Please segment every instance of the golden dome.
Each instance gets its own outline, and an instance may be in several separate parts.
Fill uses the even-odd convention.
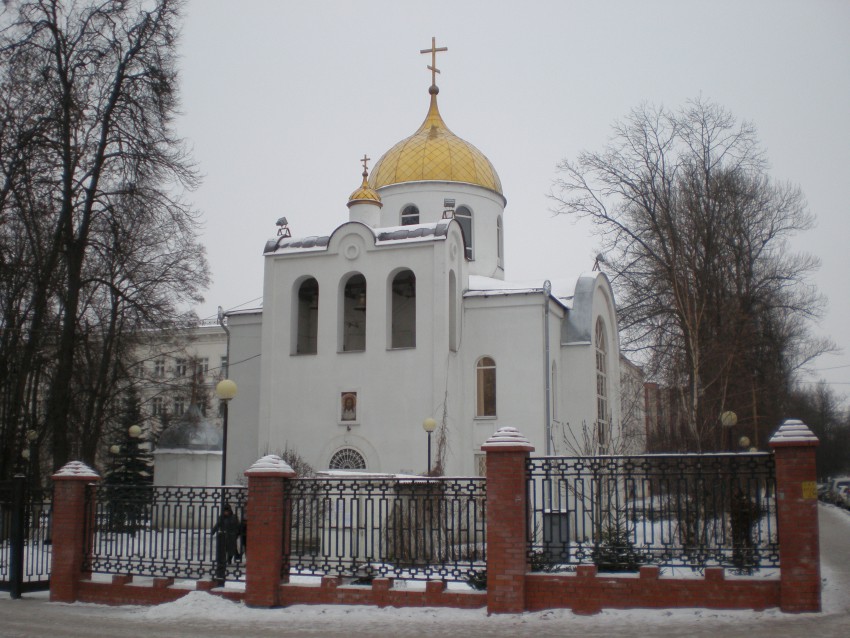
[[[414,134],[398,143],[382,156],[374,167],[368,184],[374,189],[393,184],[422,181],[448,181],[474,184],[502,194],[501,182],[493,166],[483,153],[471,144],[458,137],[447,128],[439,112],[436,99],[437,88],[432,85],[430,107],[424,122]]]
[[[364,166],[364,170],[362,174],[363,178],[361,186],[350,195],[347,205],[348,207],[361,202],[370,202],[382,207],[383,205],[379,194],[372,188],[368,185],[368,172]]]

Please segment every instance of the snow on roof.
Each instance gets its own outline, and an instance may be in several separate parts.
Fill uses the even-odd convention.
[[[447,237],[449,222],[442,220],[437,222],[413,225],[373,228],[365,226],[371,231],[375,238],[376,245],[404,243],[416,243],[443,240]],[[330,235],[328,236],[311,236],[299,238],[283,237],[269,239],[266,243],[264,250],[264,254],[272,253],[276,254],[300,252],[313,252],[326,250],[330,242]]]
[[[256,461],[245,473],[245,475],[274,473],[276,474],[294,476],[295,473],[289,464],[284,461],[277,455],[271,454],[262,457]]]
[[[504,295],[543,294],[545,281],[541,279],[534,280],[508,281],[470,274],[469,281],[469,289],[464,293],[464,297],[484,297]],[[574,279],[550,279],[551,289],[550,296],[565,308],[571,309],[577,281],[586,274]]]
[[[53,475],[53,479],[62,478],[86,478],[95,479],[99,478],[97,472],[81,461],[71,461],[67,463]]]
[[[794,419],[789,419],[784,421],[778,430],[773,435],[770,440],[770,445],[783,444],[806,443],[818,443],[818,439],[806,425],[802,421]]]

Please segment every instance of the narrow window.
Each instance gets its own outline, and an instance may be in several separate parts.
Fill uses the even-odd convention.
[[[162,397],[155,397],[151,399],[151,412],[152,416],[161,416],[164,412],[164,402]]]
[[[457,298],[457,288],[456,277],[454,271],[450,271],[449,276],[449,319],[449,346],[450,350],[456,352],[458,349],[458,333]]]
[[[175,364],[175,377],[185,377],[187,373],[187,359],[176,359]]]
[[[469,261],[473,259],[473,235],[472,212],[467,206],[461,206],[456,209],[455,218],[461,226],[463,232],[464,242],[466,253],[466,257]]]
[[[174,398],[174,415],[179,416],[183,415],[185,411],[185,403],[183,398]]]
[[[365,350],[366,340],[367,294],[366,281],[364,275],[356,274],[348,279],[345,285],[343,295],[342,340],[342,351],[347,352]]]
[[[227,378],[228,372],[228,356],[224,355],[220,357],[220,372],[223,376],[223,378]]]
[[[404,226],[410,225],[414,225],[419,223],[419,209],[414,205],[407,205],[403,210],[401,214],[401,225]]]
[[[297,298],[297,323],[296,354],[317,354],[318,315],[319,301],[319,286],[317,280],[311,277],[302,282],[298,289]]]
[[[497,233],[497,264],[499,267],[503,267],[503,237],[502,218],[500,215],[497,219],[496,229]]]
[[[389,304],[391,313],[391,348],[411,348],[416,346],[416,279],[414,273],[410,270],[403,270],[393,278],[391,286],[391,303]]]
[[[357,469],[366,469],[366,463],[364,457],[358,452],[351,448],[342,448],[335,453],[331,458],[329,464],[329,469],[336,470]]]
[[[496,417],[496,368],[495,361],[489,357],[482,357],[478,362],[476,368],[476,417]]]
[[[607,445],[609,420],[608,401],[607,356],[607,343],[604,323],[600,317],[596,322],[595,333],[596,365],[597,422],[597,438],[599,446],[604,449]]]
[[[154,361],[154,371],[153,373],[154,377],[161,378],[165,376],[165,359],[158,359]]]

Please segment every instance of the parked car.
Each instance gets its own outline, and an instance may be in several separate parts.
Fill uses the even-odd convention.
[[[846,485],[840,484],[838,490],[838,496],[836,504],[844,507],[850,509],[850,485]]]
[[[850,477],[843,476],[845,477],[836,477],[829,480],[829,488],[825,496],[824,500],[837,505],[848,507],[848,505],[843,494],[845,489],[850,489]]]

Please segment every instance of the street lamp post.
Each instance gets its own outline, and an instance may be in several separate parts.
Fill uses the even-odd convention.
[[[431,434],[435,431],[437,423],[434,419],[429,417],[424,420],[422,426],[428,436],[427,443],[427,476],[431,476]]]
[[[224,379],[217,384],[216,389],[216,394],[221,401],[222,409],[222,450],[221,473],[221,485],[226,485],[226,467],[227,451],[228,429],[228,407],[229,401],[235,397],[237,393],[237,384],[233,381],[229,379]]]
[[[738,418],[734,411],[725,411],[720,415],[720,419],[724,434],[724,451],[732,451],[732,429],[737,423]]]

